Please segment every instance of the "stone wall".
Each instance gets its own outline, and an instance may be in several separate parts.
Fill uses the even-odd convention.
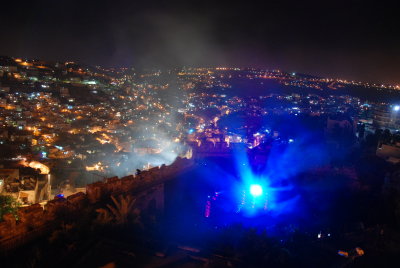
[[[109,178],[101,182],[97,182],[86,186],[86,194],[88,199],[92,204],[100,201],[103,196],[115,195],[127,192],[139,192],[145,188],[150,187],[148,186],[159,184],[166,180],[170,179],[193,165],[193,161],[185,158],[177,158],[175,162],[169,166],[163,165],[160,167],[155,167],[146,171],[141,172],[139,175],[134,176],[132,175],[121,178],[115,177]]]
[[[108,198],[112,195],[117,195],[129,192],[137,196],[139,205],[148,204],[152,199],[156,200],[158,210],[163,208],[163,183],[168,180],[173,178],[177,175],[193,166],[193,160],[187,159],[177,158],[175,162],[168,166],[164,165],[142,172],[138,175],[134,176],[132,175],[121,178],[116,177],[108,178],[101,182],[97,182],[86,186],[86,193],[79,192],[65,198],[56,198],[47,202],[44,209],[40,204],[36,204],[26,207],[19,207],[17,214],[17,219],[11,214],[4,215],[3,220],[0,224],[0,252],[4,253],[28,242],[42,235],[51,231],[57,221],[58,212],[64,209],[68,211],[80,211],[86,206],[90,206],[100,201],[104,198]]]

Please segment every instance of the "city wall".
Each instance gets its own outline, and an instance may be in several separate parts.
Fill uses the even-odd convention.
[[[152,200],[156,201],[157,209],[163,209],[163,183],[168,180],[172,179],[177,175],[189,169],[193,166],[193,159],[177,158],[175,162],[168,166],[164,165],[144,171],[135,176],[132,175],[121,178],[115,177],[109,178],[102,181],[90,184],[86,186],[86,193],[79,192],[65,198],[56,198],[47,202],[44,208],[39,204],[19,208],[17,214],[17,218],[10,214],[4,215],[3,220],[0,224],[0,254],[9,251],[49,232],[56,227],[57,218],[60,211],[83,211],[86,206],[93,206],[103,200],[107,200],[112,195],[118,195],[126,193],[132,194],[136,197],[139,208],[144,207]]]

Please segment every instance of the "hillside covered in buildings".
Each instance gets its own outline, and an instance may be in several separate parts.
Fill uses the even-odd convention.
[[[360,267],[398,263],[400,228],[400,172],[400,92],[397,86],[319,77],[282,71],[247,68],[182,68],[153,70],[91,66],[73,62],[56,62],[0,56],[0,245],[4,262],[21,267],[50,267],[57,261],[61,267],[115,265],[120,268],[129,266],[172,267],[256,267],[261,265],[295,267],[297,263],[304,267],[323,266],[332,264]],[[16,261],[20,250],[27,250],[27,258]]]

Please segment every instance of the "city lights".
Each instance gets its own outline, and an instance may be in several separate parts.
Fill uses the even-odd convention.
[[[316,225],[311,239],[325,241],[337,235],[332,230],[318,224],[315,215],[327,221],[323,213],[315,213],[330,206],[331,200],[325,197],[354,185],[351,181],[359,181],[353,166],[331,166],[331,155],[338,152],[325,144],[333,144],[332,148],[341,148],[345,154],[352,150],[355,138],[361,141],[365,135],[360,131],[363,126],[371,136],[379,128],[390,130],[384,132],[387,138],[377,152],[377,156],[391,148],[397,148],[392,134],[399,128],[395,117],[400,111],[400,106],[388,103],[368,102],[359,97],[340,93],[340,89],[355,85],[370,88],[359,82],[314,77],[297,73],[249,68],[187,68],[166,80],[161,79],[164,70],[152,70],[136,76],[124,69],[106,69],[98,66],[93,70],[67,64],[57,67],[47,64],[42,68],[34,61],[27,61],[30,65],[17,70],[19,77],[14,83],[38,81],[40,86],[27,93],[0,87],[4,91],[0,103],[1,144],[18,150],[19,158],[10,152],[6,160],[18,161],[19,165],[33,168],[39,178],[48,173],[49,194],[39,196],[42,205],[55,197],[61,197],[58,185],[70,185],[72,194],[78,188],[105,187],[112,182],[112,189],[125,188],[128,180],[140,192],[141,186],[163,178],[165,169],[180,173],[180,167],[168,167],[183,159],[190,161],[190,170],[183,169],[182,175],[167,177],[172,182],[159,193],[165,201],[165,213],[176,213],[185,220],[177,220],[174,224],[184,224],[182,230],[188,230],[192,227],[216,230],[228,228],[230,223],[239,223],[245,228],[263,226],[272,236],[279,231],[289,237],[296,224],[308,222]],[[32,203],[36,181],[15,176],[7,179],[0,178],[0,189],[7,194],[14,194],[26,207]],[[345,187],[322,187],[321,191],[314,190],[321,184],[341,184],[330,180],[333,174],[340,174],[347,183]],[[47,72],[53,68],[64,70],[57,76],[28,76],[29,70]],[[76,169],[83,176],[73,180],[67,179]],[[268,83],[272,83],[281,90],[277,93],[270,92]],[[179,96],[171,100],[162,94]],[[252,87],[259,88],[255,95],[251,93]],[[383,158],[398,161],[397,157]],[[176,183],[180,189],[172,191]],[[97,191],[86,191],[90,196]],[[109,190],[98,193],[110,194]],[[55,88],[53,81],[60,85]],[[344,137],[350,138],[344,143]]]
[[[69,1],[67,5],[49,1],[4,1],[0,18],[2,27],[0,54],[0,259],[1,267],[255,267],[400,267],[400,98],[400,30],[399,10],[394,4],[376,0],[373,5],[358,1],[277,1],[226,3],[215,1],[161,1],[157,3],[142,1]]]

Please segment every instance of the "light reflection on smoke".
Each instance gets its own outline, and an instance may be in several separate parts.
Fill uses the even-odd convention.
[[[177,142],[172,141],[174,138],[156,129],[153,131],[147,131],[146,136],[142,133],[141,137],[148,137],[150,138],[139,139],[132,143],[132,151],[123,156],[116,162],[109,167],[111,174],[118,176],[123,176],[135,174],[137,169],[142,170],[158,166],[172,164],[178,156],[183,156],[188,150],[187,146]]]
[[[49,174],[50,172],[50,168],[42,163],[41,163],[37,161],[31,161],[29,162],[23,161],[21,164],[25,166],[30,167],[34,169],[38,169],[40,170],[40,174]]]

